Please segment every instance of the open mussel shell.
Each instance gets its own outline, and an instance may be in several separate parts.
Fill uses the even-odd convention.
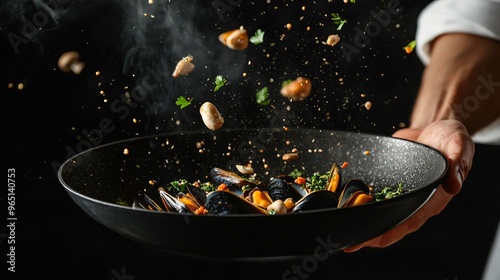
[[[351,205],[351,202],[357,195],[364,194],[368,195],[370,193],[370,189],[362,180],[356,179],[352,179],[347,182],[343,188],[342,192],[340,195],[340,202],[339,200],[338,208],[346,207],[347,206]]]
[[[229,191],[214,191],[209,194],[206,201],[205,208],[209,214],[221,215],[244,214],[266,214],[265,210],[261,209],[250,202],[235,194]]]
[[[245,198],[250,202],[256,206],[265,209],[274,202],[273,201],[273,200],[266,191],[262,191],[260,188],[256,187],[255,188],[251,190]]]
[[[331,168],[330,171],[329,177],[327,181],[326,189],[330,191],[334,192],[340,195],[342,191],[342,189],[338,186],[341,186],[341,178],[338,165],[335,163],[333,163]]]
[[[201,189],[200,188],[190,184],[187,184],[186,187],[188,193],[193,200],[200,206],[205,204],[206,202],[206,192]]]
[[[164,211],[164,209],[151,198],[145,194],[141,194],[135,198],[132,204],[132,208],[143,209],[155,211]]]
[[[280,177],[271,179],[268,185],[267,190],[269,195],[273,201],[278,200],[278,199],[284,201],[288,198],[292,198],[296,202],[306,195],[307,195],[307,191],[298,184],[293,183],[293,178],[289,176],[284,176]]]
[[[163,203],[168,212],[179,213],[192,213],[192,211],[183,203],[175,197],[171,195],[167,192],[164,190],[160,188],[159,191],[160,196]]]
[[[333,192],[326,190],[321,190],[319,191],[315,191],[305,196],[295,204],[295,206],[291,212],[300,212],[312,210],[325,209],[327,208],[332,209],[336,208],[339,203],[339,198],[337,194]]]
[[[261,182],[253,180],[246,179],[233,172],[232,172],[215,167],[211,169],[210,174],[212,181],[216,186],[221,184],[225,184],[228,188],[230,190],[238,195],[242,195],[242,187],[248,187],[253,188],[262,186]]]

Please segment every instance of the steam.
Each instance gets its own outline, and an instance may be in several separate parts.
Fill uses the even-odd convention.
[[[161,131],[160,127],[169,127],[169,131],[175,128],[171,123],[185,124],[189,125],[199,118],[198,113],[191,108],[181,112],[175,104],[176,99],[181,95],[195,100],[197,105],[210,100],[212,84],[216,75],[223,74],[230,80],[235,80],[240,69],[244,63],[242,55],[227,50],[217,39],[220,32],[214,23],[219,21],[215,10],[203,1],[175,1],[175,3],[155,2],[151,4],[146,1],[129,1],[126,9],[125,24],[123,29],[124,69],[124,74],[138,76],[137,83],[148,89],[147,106],[146,110],[152,121],[160,122],[160,124],[152,123],[157,133]],[[189,55],[193,56],[196,68],[189,76],[175,79],[171,76],[178,61]]]

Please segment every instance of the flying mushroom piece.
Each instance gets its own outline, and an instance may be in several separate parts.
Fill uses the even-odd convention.
[[[243,26],[242,26],[238,29],[237,29],[225,32],[219,35],[219,41],[231,49],[238,50],[243,50],[247,48],[249,43],[248,35],[246,30],[245,30]]]
[[[285,85],[281,88],[281,95],[292,100],[293,101],[300,101],[306,98],[310,95],[312,87],[312,84],[310,79],[302,77],[298,77],[296,80],[292,81]]]
[[[214,130],[221,128],[224,122],[224,118],[221,115],[217,108],[213,104],[209,102],[205,102],[200,108],[200,113],[202,117],[202,119],[207,128]]]
[[[178,78],[178,77],[187,75],[191,72],[192,72],[195,67],[196,66],[192,63],[193,59],[193,56],[189,55],[180,60],[177,64],[175,69],[172,75],[174,78]]]
[[[331,46],[335,46],[340,40],[340,36],[336,34],[332,34],[334,35],[329,35],[326,42],[322,42],[323,44]]]
[[[76,51],[68,51],[70,52],[66,52],[61,55],[58,61],[58,67],[64,72],[68,72],[66,73],[72,72],[77,75],[81,73],[81,72],[85,66],[84,62],[79,61],[79,53]]]

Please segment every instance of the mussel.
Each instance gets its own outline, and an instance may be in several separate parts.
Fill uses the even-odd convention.
[[[264,191],[263,191],[257,187],[253,189],[252,189],[245,198],[250,202],[256,206],[265,209],[275,201],[269,196],[268,192]]]
[[[274,178],[268,183],[267,190],[272,200],[280,200],[284,201],[288,198],[292,198],[295,202],[299,200],[304,196],[307,195],[307,191],[299,185],[294,183],[292,177],[288,176],[284,176],[280,177]]]
[[[228,191],[214,191],[207,196],[207,200],[205,205],[205,209],[211,214],[220,215],[243,214],[268,214],[265,210],[255,206],[255,205],[232,192]]]
[[[315,210],[329,208],[333,209],[337,207],[339,202],[339,198],[337,194],[328,190],[320,190],[311,193],[304,197],[296,203],[294,208],[293,208],[292,212],[301,212],[309,210]]]
[[[326,189],[335,193],[339,194],[338,188],[341,184],[340,177],[339,168],[337,164],[335,163],[334,162],[330,170],[329,176],[327,182]]]
[[[253,178],[244,178],[233,172],[214,167],[210,172],[213,184],[217,186],[224,184],[228,188],[224,190],[217,190],[207,193],[199,187],[192,184],[186,184],[186,190],[175,195],[170,194],[164,188],[158,188],[163,207],[145,194],[138,197],[133,203],[133,207],[158,211],[165,211],[179,213],[211,214],[216,215],[247,214],[278,214],[302,212],[312,210],[342,208],[372,202],[371,188],[361,180],[357,179],[348,180],[346,184],[341,183],[340,167],[334,162],[329,172],[327,180],[320,183],[325,189],[312,191],[306,182],[298,184],[293,177],[286,175],[281,175],[271,179],[267,185]]]
[[[168,212],[187,213],[192,213],[192,211],[181,201],[164,190],[164,189],[160,188],[159,191],[160,197],[164,205]]]
[[[343,188],[341,195],[340,193],[340,198],[338,208],[363,204],[371,201],[372,197],[370,193],[371,191],[369,187],[361,180],[357,179],[352,179],[347,182]]]
[[[148,210],[157,211],[164,211],[162,207],[146,194],[142,194],[135,198],[135,199],[132,204],[132,208],[144,209]]]
[[[235,173],[215,167],[211,169],[210,174],[211,179],[212,177],[212,182],[216,185],[225,184],[229,189],[231,191],[241,196],[244,187],[250,188],[259,187],[263,187],[263,185],[260,181],[256,180],[247,179],[242,177]]]

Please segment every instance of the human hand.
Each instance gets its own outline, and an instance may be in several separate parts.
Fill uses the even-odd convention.
[[[423,129],[415,129],[409,128],[396,131],[393,136],[399,138],[416,141],[430,146],[443,153],[448,160],[449,168],[443,182],[429,200],[417,211],[409,218],[392,229],[375,238],[358,245],[344,249],[345,252],[353,252],[365,247],[386,247],[398,241],[408,234],[416,231],[430,218],[440,213],[455,195],[460,191],[462,184],[471,168],[474,154],[474,144],[467,131],[461,123],[455,120],[440,120],[432,123]]]

